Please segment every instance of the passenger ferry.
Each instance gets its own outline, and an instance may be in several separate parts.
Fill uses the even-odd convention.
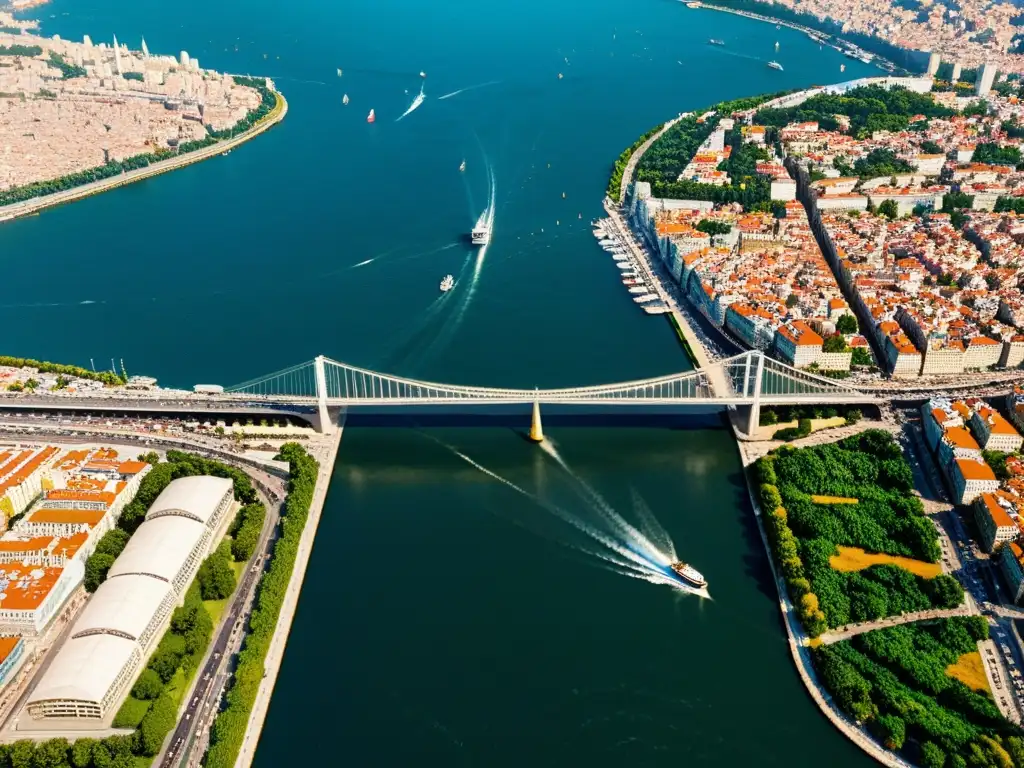
[[[442,280],[439,287],[441,292],[444,293],[449,291],[453,288],[455,283],[454,278],[451,274],[447,274]]]
[[[671,570],[686,583],[697,588],[703,588],[707,586],[707,582],[701,573],[692,567],[682,562],[675,562],[670,565]]]
[[[481,219],[471,231],[471,241],[473,245],[487,245],[489,242],[490,232],[489,228],[481,217]]]

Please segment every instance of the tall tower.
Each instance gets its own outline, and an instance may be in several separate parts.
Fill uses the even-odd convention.
[[[976,86],[976,95],[980,97],[986,96],[990,92],[997,73],[996,66],[993,62],[986,62],[982,67],[978,75]]]
[[[113,45],[115,57],[115,71],[118,76],[122,76],[123,73],[121,63],[120,48],[115,34],[113,40]]]
[[[939,53],[935,52],[932,52],[929,57],[927,69],[926,71],[928,76],[934,77],[939,67],[941,60]]]
[[[86,47],[91,48],[93,45],[92,41],[90,36],[86,34],[86,35],[83,36],[83,43]]]
[[[188,69],[190,60],[187,51],[182,50],[180,53],[180,64],[182,68]]]
[[[147,45],[145,40],[143,36],[141,43],[141,50],[144,58],[148,58],[150,54],[149,53]]]
[[[962,65],[960,61],[954,63],[952,72],[951,77],[951,82],[955,83],[959,80],[962,70]]]

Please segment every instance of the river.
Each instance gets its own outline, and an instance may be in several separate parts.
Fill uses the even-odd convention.
[[[215,70],[272,75],[290,102],[287,119],[268,133],[225,156],[0,227],[5,292],[0,297],[3,352],[105,367],[111,358],[171,385],[238,382],[322,354],[359,365],[448,382],[533,387],[599,383],[684,370],[689,367],[665,319],[639,312],[590,234],[613,158],[640,133],[668,117],[721,99],[878,73],[788,29],[664,0],[496,0],[483,6],[463,0],[357,0],[295,4],[182,0],[176,3],[56,0],[33,11],[46,34],[119,40],[169,54],[184,49]],[[815,709],[793,669],[763,551],[746,502],[735,445],[724,429],[548,428],[560,461],[506,429],[346,429],[330,495],[256,763],[259,768],[324,758],[361,766],[740,765],[819,766],[824,755],[837,768],[869,764]],[[619,517],[637,527],[646,510],[652,540],[669,536],[678,555],[706,573],[711,600],[643,580],[619,562],[647,546],[624,534]],[[494,237],[483,256],[467,247],[464,236],[485,209],[494,210]],[[447,272],[457,277],[456,290],[438,300],[437,284]],[[401,118],[423,88],[420,107]]]

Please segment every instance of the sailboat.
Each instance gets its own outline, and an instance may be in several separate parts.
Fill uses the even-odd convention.
[[[841,64],[840,67],[840,73],[845,72],[845,64]]]
[[[466,163],[464,159],[460,164],[459,168],[460,172],[464,172],[466,167]]]
[[[342,103],[346,106],[349,102],[349,98],[347,94],[344,94],[343,96]]]
[[[374,109],[371,109],[367,117],[367,123],[371,123],[375,122],[375,114]]]
[[[422,70],[419,74],[421,78],[426,78],[426,73],[423,71]]]
[[[337,68],[336,73],[337,71],[337,76],[340,77],[343,75],[343,71],[341,68]]]
[[[778,51],[780,46],[779,42],[775,42],[774,49],[775,47],[775,51]]]

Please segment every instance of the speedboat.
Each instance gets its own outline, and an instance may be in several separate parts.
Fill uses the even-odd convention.
[[[466,167],[466,163],[464,159],[460,164],[459,168],[460,172],[464,172]]]
[[[490,232],[489,228],[483,220],[483,216],[481,218],[471,232],[471,243],[474,245],[485,245],[489,244]]]
[[[454,278],[451,274],[447,274],[442,280],[439,287],[441,292],[448,292],[453,288],[455,283]]]
[[[371,109],[367,117],[367,123],[371,123],[375,122],[375,110]]]
[[[344,93],[342,101],[343,105],[347,105],[349,102],[349,97],[346,93],[345,95]]]
[[[783,66],[776,61],[771,61],[766,65],[770,68],[778,70],[783,71]]]
[[[700,572],[683,562],[675,562],[670,565],[671,570],[683,581],[691,586],[702,588],[707,586],[707,581]]]
[[[713,45],[724,46],[725,44],[723,40],[711,38],[710,40],[709,38],[709,43]]]

